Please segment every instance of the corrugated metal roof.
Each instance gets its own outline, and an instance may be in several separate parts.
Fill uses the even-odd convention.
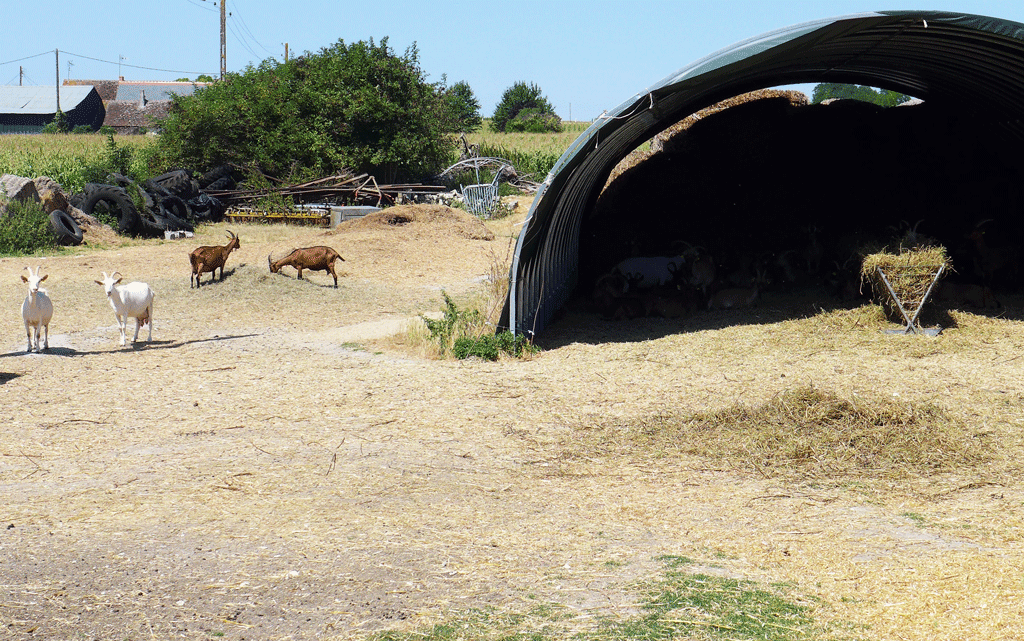
[[[57,95],[55,86],[0,86],[0,113],[7,114],[55,114],[57,110]],[[62,111],[71,111],[87,98],[94,89],[90,86],[60,86],[60,106]]]
[[[751,38],[688,65],[603,115],[570,146],[545,180],[531,208],[512,261],[510,290],[500,324],[515,332],[540,333],[577,287],[581,219],[594,205],[610,172],[621,159],[650,137],[700,109],[740,93],[772,86],[821,82],[863,84],[897,91],[985,116],[1001,125],[1014,144],[1024,141],[1024,24],[982,16],[928,11],[888,11],[831,18],[793,26]]]
[[[159,100],[170,100],[174,95],[189,96],[193,94],[197,86],[205,86],[206,83],[195,84],[190,82],[153,82],[149,83],[141,82],[121,82],[118,86],[116,100],[123,101],[139,101],[144,92],[146,100],[152,101]]]

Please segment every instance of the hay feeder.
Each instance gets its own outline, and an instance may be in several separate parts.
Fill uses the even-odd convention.
[[[902,250],[899,254],[884,252],[869,255],[864,258],[861,272],[862,278],[870,283],[877,299],[882,300],[892,313],[898,313],[906,324],[901,330],[885,330],[893,334],[921,334],[935,336],[942,332],[942,327],[927,329],[921,328],[918,321],[921,312],[942,275],[952,267],[944,246]]]

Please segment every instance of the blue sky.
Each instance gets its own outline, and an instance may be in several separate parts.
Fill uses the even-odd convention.
[[[563,119],[590,120],[615,107],[685,65],[732,44],[775,29],[822,18],[883,9],[929,9],[980,14],[1024,22],[1024,0],[974,0],[885,3],[850,0],[772,2],[767,0],[663,1],[592,1],[440,2],[381,0],[356,2],[324,0],[228,0],[227,70],[236,72],[270,57],[283,61],[286,42],[292,57],[326,47],[340,39],[349,42],[387,37],[397,54],[416,42],[422,67],[432,81],[468,82],[480,102],[482,114],[490,117],[504,90],[519,80],[537,84]],[[168,80],[205,73],[220,75],[220,0],[107,0],[101,3],[38,0],[9,6],[0,40],[0,85],[53,85],[57,78],[54,50],[59,50],[59,78],[97,79]]]

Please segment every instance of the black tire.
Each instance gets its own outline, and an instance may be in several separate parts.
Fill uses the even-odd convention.
[[[205,173],[199,178],[198,183],[201,189],[205,189],[209,188],[214,189],[219,189],[209,186],[214,182],[226,177],[232,177],[233,171],[233,167],[228,164],[223,164]]]
[[[193,198],[199,194],[198,183],[194,181],[186,170],[175,170],[153,178],[152,181],[168,191],[172,194],[186,200]]]
[[[186,220],[166,211],[162,211],[160,214],[153,214],[153,221],[155,225],[165,231],[194,231],[194,226]]]
[[[129,177],[116,173],[107,174],[107,179],[108,183],[116,185],[122,188],[129,194],[133,192],[137,193],[142,200],[146,211],[156,211],[156,202],[151,194],[149,193]]]
[[[236,185],[235,180],[230,176],[224,176],[219,178],[208,185],[205,190],[209,191],[228,190],[234,189]]]
[[[87,198],[81,208],[85,214],[93,216],[106,212],[116,217],[118,221],[117,229],[120,234],[127,235],[136,235],[139,231],[141,224],[141,218],[134,204],[123,189],[114,185],[100,185]]]
[[[75,246],[80,245],[83,241],[83,232],[78,224],[70,215],[63,211],[59,210],[53,210],[49,216],[50,224],[55,234],[60,245],[68,245]]]
[[[187,203],[194,219],[200,221],[219,222],[226,208],[219,200],[204,192]]]
[[[190,209],[186,202],[180,198],[175,196],[168,196],[160,200],[159,211],[160,215],[175,217],[183,221],[187,221],[191,218],[190,213]]]

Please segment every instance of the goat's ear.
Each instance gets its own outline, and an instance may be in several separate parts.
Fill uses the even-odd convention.
[[[112,284],[118,284],[122,282],[122,277],[120,277]]]
[[[21,279],[26,283],[28,282],[28,278],[26,276],[22,275],[21,274]]]
[[[104,282],[99,280],[94,280],[95,283],[100,285],[104,285]]]
[[[48,274],[43,276],[39,279],[40,281],[41,282],[46,280],[48,276]]]

